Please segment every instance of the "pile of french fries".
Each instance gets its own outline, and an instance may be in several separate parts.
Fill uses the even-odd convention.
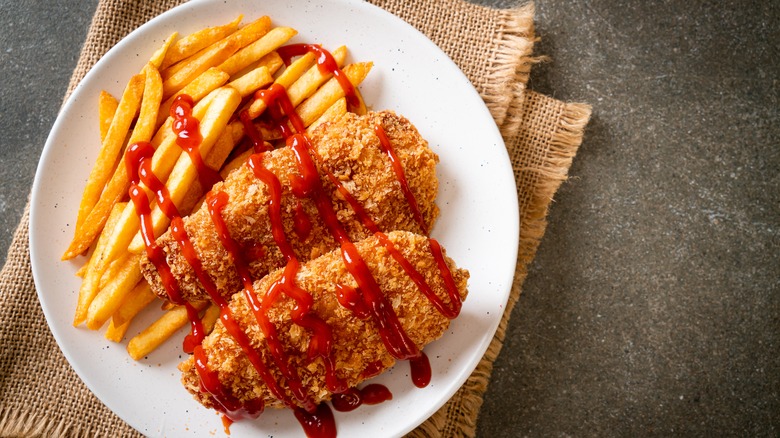
[[[314,54],[308,53],[286,67],[276,50],[298,33],[290,27],[273,27],[269,17],[262,17],[242,27],[240,17],[224,25],[207,28],[181,38],[175,33],[168,38],[138,74],[132,76],[119,100],[103,90],[99,97],[98,104],[101,147],[97,160],[89,176],[78,211],[74,238],[61,259],[68,260],[87,254],[88,262],[77,272],[82,280],[73,324],[97,330],[108,324],[104,337],[115,342],[123,341],[133,319],[156,300],[141,272],[139,262],[145,247],[138,228],[140,222],[132,202],[128,202],[129,177],[123,161],[125,148],[136,142],[150,142],[156,149],[151,163],[154,174],[165,184],[173,202],[183,216],[198,206],[209,187],[202,187],[190,158],[177,144],[169,112],[175,97],[188,94],[195,103],[192,114],[199,120],[202,139],[200,150],[206,164],[224,177],[245,161],[251,149],[239,155],[234,152],[246,134],[239,115],[244,110],[253,121],[264,113],[266,105],[262,99],[251,99],[254,93],[275,83],[284,86],[297,113],[309,131],[324,122],[339,117],[348,110],[343,90],[336,80],[318,69]],[[163,315],[128,341],[127,351],[136,360],[143,358],[188,323],[186,308],[165,302]],[[348,50],[342,46],[332,52],[334,59],[355,87],[361,83],[372,67],[371,62],[360,62],[344,66]],[[169,227],[169,218],[153,203],[152,215],[155,235],[159,237]],[[216,306],[205,303],[199,306],[205,330],[210,330],[220,313]],[[279,140],[281,134],[256,125],[267,141]],[[350,111],[365,113],[365,105],[359,95],[360,106]],[[156,198],[144,187],[150,202]]]

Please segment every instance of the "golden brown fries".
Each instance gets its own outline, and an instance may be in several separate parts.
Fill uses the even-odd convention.
[[[190,81],[209,68],[220,65],[236,52],[266,34],[270,28],[271,23],[269,17],[262,17],[254,22],[249,24],[226,38],[202,50],[191,57],[185,59],[163,71],[164,86],[164,95],[166,99],[184,87]]]
[[[157,127],[161,126],[170,116],[169,112],[175,98],[180,95],[185,94],[190,96],[194,102],[198,102],[204,97],[216,89],[228,82],[230,75],[214,67],[212,67],[201,74],[191,82],[164,102],[160,107],[156,124]]]
[[[217,67],[232,76],[238,73],[274,50],[289,40],[297,33],[294,29],[282,27],[272,29],[265,35],[261,38],[245,47],[237,52]]]
[[[76,235],[69,251],[82,252],[91,244],[103,228],[112,207],[126,194],[129,183],[125,167],[120,165],[116,167],[114,173],[100,197],[98,201],[81,226],[77,226]],[[128,143],[133,143],[141,141],[149,141],[153,133],[162,95],[162,83],[158,70],[150,63],[144,68],[145,78],[145,83],[139,115],[134,127]]]
[[[188,323],[188,318],[186,309],[182,306],[177,306],[167,312],[143,331],[131,339],[126,347],[129,354],[133,359],[138,360],[142,358],[155,349],[176,332]],[[206,307],[205,303],[194,306],[200,310]]]
[[[269,148],[282,139],[282,128],[258,120],[267,110],[265,101],[251,96],[275,83],[284,87],[295,110],[303,119],[307,132],[350,111],[366,111],[361,96],[359,108],[348,108],[344,93],[331,75],[318,66],[315,54],[308,53],[293,59],[287,67],[277,50],[297,34],[296,29],[272,26],[270,17],[262,17],[242,26],[240,16],[233,21],[182,36],[175,32],[157,48],[141,71],[131,77],[119,101],[106,91],[101,92],[97,104],[101,148],[88,178],[79,207],[74,237],[63,257],[63,261],[88,253],[89,259],[76,274],[83,278],[73,323],[95,330],[107,325],[105,338],[117,342],[123,341],[135,317],[146,310],[156,311],[155,296],[140,271],[139,260],[145,249],[139,230],[140,222],[133,202],[129,202],[130,177],[124,159],[124,150],[134,143],[149,142],[154,148],[150,169],[164,185],[180,214],[186,215],[204,201],[208,187],[203,187],[190,157],[178,144],[171,109],[178,96],[187,95],[193,100],[192,116],[198,120],[201,139],[199,150],[205,164],[225,177],[233,169],[241,165],[252,152],[240,114],[244,110]],[[139,333],[131,336],[126,349],[132,358],[142,359],[187,324],[186,310],[181,306],[163,305],[163,315]],[[141,182],[150,205],[155,236],[165,233],[170,220],[156,204],[155,194]],[[372,63],[356,63],[342,69],[353,84],[358,85],[370,70]],[[219,307],[203,303],[198,306],[206,332],[210,331],[219,316]],[[331,52],[338,66],[342,68],[347,58],[347,48],[342,46]]]
[[[153,54],[149,61],[155,69],[160,70],[164,61],[165,57],[169,54],[169,51],[178,34],[179,33],[175,32],[167,38],[164,42],[162,46]]]
[[[120,263],[116,274],[94,298],[88,309],[86,323],[87,327],[94,330],[101,328],[104,324],[118,308],[128,293],[142,280],[142,276],[138,266],[141,256],[129,253],[116,262]]]
[[[143,280],[126,296],[121,305],[114,314],[105,335],[106,338],[115,342],[121,342],[133,318],[148,305],[155,300],[156,296],[152,293],[148,283]]]
[[[78,325],[86,321],[87,311],[93,300],[99,291],[98,285],[101,275],[97,268],[97,262],[105,250],[109,235],[110,230],[115,226],[120,213],[124,207],[124,203],[120,203],[115,205],[110,214],[107,222],[105,228],[107,232],[102,234],[98,240],[96,247],[89,261],[86,265],[87,267],[79,293],[77,308],[74,318],[74,325]]]
[[[215,91],[217,94],[201,121],[200,130],[203,138],[200,145],[200,150],[203,155],[207,155],[226,126],[235,109],[239,106],[241,98],[237,91],[230,87],[225,87]],[[180,204],[189,186],[197,179],[197,171],[189,157],[185,154],[180,156],[167,180],[166,186],[172,201],[175,205]],[[155,235],[159,235],[168,227],[169,219],[156,205],[152,213]],[[139,253],[144,250],[143,240],[139,233],[130,245],[130,252]]]
[[[166,53],[164,59],[160,68],[166,68],[175,63],[191,56],[214,43],[225,38],[237,30],[243,16],[239,15],[233,22],[224,25],[206,28],[189,35],[175,42]]]
[[[98,106],[100,130],[100,135],[101,143],[105,138],[112,121],[118,106],[118,100],[109,93],[105,91],[101,91]]]
[[[99,199],[103,187],[110,177],[121,151],[127,133],[134,117],[140,106],[144,83],[144,74],[139,74],[132,77],[126,88],[120,101],[110,127],[103,142],[96,162],[89,176],[82,198],[76,223],[77,230],[81,227],[90,212]],[[82,253],[92,243],[77,239],[77,237],[63,256],[63,260],[71,259]]]
[[[343,89],[335,78],[332,78],[322,86],[308,99],[295,109],[306,127],[311,124],[339,99],[345,96]],[[369,62],[362,62],[346,66],[343,70],[345,74],[354,86],[358,86],[365,78],[371,69],[373,64]]]
[[[320,125],[328,121],[334,120],[338,118],[347,112],[347,107],[346,98],[340,98],[323,113],[317,120],[307,127],[307,134],[309,134]]]

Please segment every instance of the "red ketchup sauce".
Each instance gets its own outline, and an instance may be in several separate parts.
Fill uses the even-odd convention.
[[[309,44],[292,44],[278,48],[277,51],[282,58],[285,64],[289,66],[293,57],[301,56],[307,53],[313,53],[317,58],[317,62],[318,68],[323,75],[331,74],[338,82],[345,94],[348,105],[353,108],[361,106],[354,86],[346,75],[339,67],[332,54],[319,45]]]
[[[287,261],[282,276],[265,291],[256,292],[247,262],[265,255],[257,248],[242,248],[231,236],[222,214],[229,200],[225,192],[210,192],[207,196],[207,206],[221,243],[231,255],[243,285],[243,293],[266,339],[274,364],[282,374],[293,398],[282,388],[233,316],[230,307],[202,266],[195,249],[188,237],[181,217],[172,203],[165,187],[151,172],[151,159],[154,149],[148,142],[131,145],[126,154],[126,163],[132,184],[129,192],[138,213],[148,257],[156,267],[171,302],[187,306],[193,332],[185,339],[185,351],[193,352],[202,391],[211,394],[227,428],[232,421],[247,417],[256,418],[265,408],[261,399],[243,402],[235,398],[209,367],[207,356],[199,344],[204,337],[197,309],[183,300],[177,283],[165,258],[165,252],[155,243],[148,197],[139,185],[142,181],[154,194],[162,210],[171,220],[171,232],[181,247],[182,253],[213,302],[220,307],[220,318],[226,330],[241,348],[272,394],[292,410],[309,437],[336,437],[336,427],[332,412],[326,403],[318,404],[309,396],[278,335],[276,328],[269,318],[269,312],[283,294],[295,302],[291,320],[311,333],[307,357],[310,362],[320,357],[325,366],[327,388],[334,394],[332,404],[339,411],[349,411],[363,404],[376,404],[393,398],[390,392],[384,385],[372,384],[361,389],[350,388],[337,376],[331,351],[333,340],[330,326],[312,311],[313,297],[295,283],[300,264],[284,230],[281,211],[282,190],[278,177],[263,165],[263,153],[268,147],[245,110],[239,117],[256,153],[247,160],[254,175],[268,187],[270,195],[269,210],[273,239]],[[322,185],[320,171],[314,161],[324,162],[306,136],[304,123],[297,114],[283,86],[275,84],[265,90],[258,91],[253,98],[265,101],[271,121],[276,124],[295,156],[299,175],[290,175],[291,189],[296,198],[310,198],[329,231],[340,246],[343,261],[358,287],[336,285],[338,302],[361,319],[372,319],[388,352],[397,359],[410,361],[413,383],[420,388],[430,383],[431,371],[427,356],[412,342],[370,271],[340,222]],[[461,304],[458,291],[438,243],[429,238],[431,250],[448,292],[449,304],[445,304],[432,290],[423,277],[383,233],[361,205],[329,170],[320,165],[325,175],[355,212],[365,227],[376,235],[380,242],[441,314],[452,319],[459,313]],[[203,163],[199,150],[201,139],[198,120],[192,116],[192,98],[180,96],[171,108],[178,145],[191,156],[203,187],[211,187],[219,175]],[[288,65],[291,58],[310,52],[317,56],[317,64],[323,74],[332,74],[342,87],[351,106],[360,104],[354,87],[337,65],[331,54],[317,45],[296,44],[281,47],[278,51]],[[375,132],[396,176],[415,219],[426,235],[428,230],[392,144],[381,126],[376,126]],[[306,239],[311,231],[311,221],[298,200],[295,208],[294,229],[299,238]],[[384,366],[378,361],[369,365],[361,374],[367,378],[379,373]]]
[[[423,218],[417,201],[414,195],[411,191],[408,183],[406,179],[404,170],[401,162],[397,156],[390,140],[381,125],[375,125],[375,132],[380,141],[380,146],[383,151],[388,157],[401,188],[404,195],[416,221],[425,235],[429,233],[427,225]]]
[[[361,389],[350,388],[346,391],[338,394],[335,394],[331,400],[332,405],[337,411],[346,412],[354,410],[363,404],[370,405],[378,404],[392,399],[392,394],[384,385],[376,384],[370,384]]]
[[[249,138],[253,149],[255,153],[258,153],[266,151],[271,149],[265,143],[262,133],[257,128],[252,121],[247,110],[242,110],[239,115],[239,119],[243,126],[245,135]]]
[[[170,301],[175,304],[185,306],[191,325],[191,333],[185,338],[183,348],[185,352],[191,353],[196,345],[200,344],[205,336],[198,311],[193,305],[183,300],[178,284],[167,262],[165,252],[156,244],[150,203],[146,193],[139,185],[143,182],[149,190],[153,192],[162,211],[169,217],[179,217],[178,211],[171,201],[166,186],[152,173],[152,157],[154,153],[154,148],[149,142],[139,142],[129,145],[124,156],[130,182],[130,186],[128,192],[140,221],[140,228],[148,258],[155,265]]]
[[[176,144],[188,154],[197,171],[198,177],[202,187],[205,191],[217,182],[222,180],[218,172],[207,166],[204,161],[199,149],[203,139],[199,129],[199,120],[193,116],[192,112],[194,103],[192,98],[189,95],[183,94],[175,98],[170,109],[170,115],[173,119],[172,130],[177,135]]]

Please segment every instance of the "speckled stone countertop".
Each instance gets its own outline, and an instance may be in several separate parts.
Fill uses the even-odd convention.
[[[578,156],[550,211],[550,223],[514,313],[479,419],[478,436],[702,436],[709,435],[776,436],[780,433],[780,100],[780,2],[647,2],[635,0],[537,1],[538,52],[553,59],[533,69],[530,88],[562,99],[592,103],[594,113]],[[96,5],[94,0],[78,2],[5,2],[0,13],[0,213],[0,249],[2,260],[25,204],[43,144],[54,121]],[[482,4],[509,7],[514,2],[483,0]]]

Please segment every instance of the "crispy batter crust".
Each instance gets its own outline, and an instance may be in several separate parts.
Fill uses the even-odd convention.
[[[381,230],[404,230],[421,233],[386,155],[382,151],[373,127],[380,123],[386,132],[403,166],[409,186],[417,201],[424,220],[430,230],[439,211],[434,202],[439,187],[434,168],[438,158],[408,120],[389,111],[382,111],[360,116],[348,113],[338,120],[320,125],[311,136],[311,143],[321,156],[326,167],[362,205]],[[265,184],[256,178],[251,169],[245,164],[229,175],[227,179],[213,188],[227,193],[231,200],[222,212],[231,236],[244,248],[259,247],[264,256],[250,263],[250,273],[258,279],[285,262],[273,239],[268,213],[269,192]],[[282,148],[265,154],[264,165],[278,177],[282,185],[282,211],[285,232],[300,261],[310,260],[335,248],[336,243],[319,216],[313,202],[309,198],[297,199],[290,190],[290,175],[298,175],[293,152],[288,148]],[[205,269],[223,296],[228,297],[240,289],[240,280],[231,257],[220,242],[205,204],[184,220],[185,228]],[[170,232],[166,232],[156,241],[167,253],[167,259],[185,300],[193,302],[205,300],[207,295]],[[352,240],[357,241],[370,235],[348,203],[341,198],[318,164],[323,185],[330,197],[338,217]],[[167,295],[155,267],[144,255],[141,262],[141,270],[155,293],[165,299]],[[299,201],[312,224],[311,232],[305,240],[297,235],[294,226],[294,212]]]
[[[338,377],[345,379],[347,384],[352,387],[369,377],[364,373],[371,364],[381,363],[380,372],[393,365],[394,360],[381,341],[378,330],[372,319],[361,320],[337,301],[336,284],[358,287],[344,264],[340,250],[335,250],[302,265],[297,276],[297,284],[314,297],[313,312],[329,324],[332,330],[333,342],[332,352]],[[356,242],[356,246],[410,338],[420,348],[442,336],[450,322],[434,308],[401,267],[375,237]],[[209,369],[217,372],[221,382],[231,394],[243,402],[262,397],[267,407],[284,407],[270,393],[265,384],[237,344],[219,321],[212,332],[202,344],[207,356]],[[286,349],[291,364],[298,372],[302,382],[315,402],[328,400],[332,397],[325,384],[325,368],[321,357],[311,362],[305,357],[311,336],[309,332],[292,322],[290,314],[294,301],[283,296],[268,313],[269,319],[273,322]],[[428,238],[401,230],[386,234],[396,247],[424,277],[435,293],[446,303],[450,303],[439,268],[429,249]],[[278,382],[284,382],[267,348],[264,337],[243,293],[233,295],[230,307],[238,323],[249,336],[253,346],[258,351]],[[179,365],[184,386],[206,407],[213,407],[214,401],[209,393],[200,393],[200,381],[192,356]],[[449,257],[445,257],[461,298],[466,299],[468,271],[457,268]],[[257,294],[262,296],[272,283],[283,276],[280,268],[254,284]],[[292,396],[286,386],[281,386]]]

